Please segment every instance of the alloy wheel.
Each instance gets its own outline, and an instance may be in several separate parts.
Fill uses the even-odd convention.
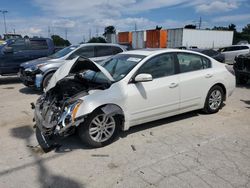
[[[115,130],[115,119],[111,116],[109,116],[105,114],[103,114],[96,116],[91,122],[89,128],[89,134],[91,138],[92,139],[97,142],[104,142],[111,138]]]

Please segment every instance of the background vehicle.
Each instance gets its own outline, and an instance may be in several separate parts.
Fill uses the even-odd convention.
[[[233,70],[229,69],[227,65],[222,64],[209,57],[196,52],[170,49],[158,50],[147,49],[143,50],[128,51],[116,55],[103,62],[100,66],[88,59],[82,58],[74,59],[69,62],[62,65],[52,77],[44,95],[38,99],[35,108],[35,117],[37,128],[37,136],[44,139],[39,141],[42,145],[46,145],[48,138],[55,135],[66,136],[74,132],[75,128],[78,128],[80,138],[88,145],[92,147],[100,147],[110,143],[115,137],[119,129],[126,130],[133,126],[144,123],[186,112],[199,109],[203,109],[207,113],[217,113],[222,106],[223,101],[227,99],[232,93],[235,87],[235,79]]]
[[[233,64],[235,61],[235,57],[242,54],[246,54],[250,52],[250,45],[231,45],[233,46],[223,47],[225,48],[220,48],[218,51],[223,54],[224,54],[225,58],[225,63],[229,64]]]
[[[225,61],[225,57],[224,54],[222,54],[219,52],[215,50],[211,49],[192,49],[192,51],[200,52],[201,53],[213,58],[218,61],[223,63]]]
[[[100,62],[110,57],[111,56],[126,50],[125,46],[115,45],[117,44],[97,43],[86,43],[88,44],[76,45],[71,46],[63,49],[52,55],[47,58],[40,59],[29,62],[24,63],[20,65],[20,76],[24,84],[24,85],[33,87],[41,90],[47,86],[49,80],[57,69],[64,63],[78,56],[83,56],[91,59],[96,62]]]
[[[19,38],[17,39],[11,39],[6,41],[6,43],[0,46],[0,75],[13,74],[18,73],[20,64],[27,61],[50,55],[54,53],[54,45],[52,40],[48,38],[31,38],[29,39]]]
[[[235,61],[234,67],[237,83],[243,84],[247,83],[250,78],[250,53],[248,54],[240,55],[235,58],[236,63]]]
[[[18,39],[23,37],[19,34],[7,33],[8,34],[4,34],[4,39],[3,37],[4,40],[13,39]]]

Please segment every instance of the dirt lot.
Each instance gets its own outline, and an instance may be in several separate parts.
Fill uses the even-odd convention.
[[[24,87],[15,77],[0,78],[0,141],[1,145],[0,164],[0,188],[19,187],[31,188],[38,187],[69,187],[73,188],[84,187],[159,187],[227,187],[250,187],[250,84],[237,87],[233,95],[219,113],[212,115],[206,115],[195,112],[188,113],[135,127],[128,131],[121,134],[119,139],[109,146],[98,149],[86,149],[75,135],[61,141],[61,147],[44,154],[38,146],[34,134],[32,118],[33,118],[30,102],[34,102],[40,94]]]

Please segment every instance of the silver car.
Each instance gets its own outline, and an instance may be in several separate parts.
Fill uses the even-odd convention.
[[[235,62],[235,57],[239,55],[248,54],[250,51],[250,45],[248,44],[244,45],[234,45],[222,48],[221,47],[218,51],[225,56],[225,63],[230,64],[234,64]]]
[[[126,51],[126,47],[119,45],[115,44],[103,43],[86,43],[88,44],[77,45],[73,45],[65,48],[48,57],[41,58],[21,64],[19,74],[22,81],[24,85],[34,88],[38,90],[43,90],[47,86],[49,81],[52,76],[61,65],[68,62],[78,56],[86,57],[91,59],[93,61],[97,62],[97,63],[109,58],[110,57],[121,52]]]

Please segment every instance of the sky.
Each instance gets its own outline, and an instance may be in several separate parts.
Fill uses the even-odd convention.
[[[161,26],[165,29],[183,27],[188,24],[198,24],[201,17],[202,21],[201,29],[210,28],[214,26],[227,26],[233,22],[239,31],[246,25],[250,23],[250,0],[0,0],[0,10],[7,10],[6,19],[7,31],[19,33],[23,35],[47,37],[52,34],[58,34],[64,38],[66,38],[73,44],[88,40],[90,36],[99,36],[103,34],[105,26],[114,25],[117,31],[134,31],[136,26],[137,30],[154,29],[156,25]],[[0,34],[4,33],[3,15],[0,13]]]

